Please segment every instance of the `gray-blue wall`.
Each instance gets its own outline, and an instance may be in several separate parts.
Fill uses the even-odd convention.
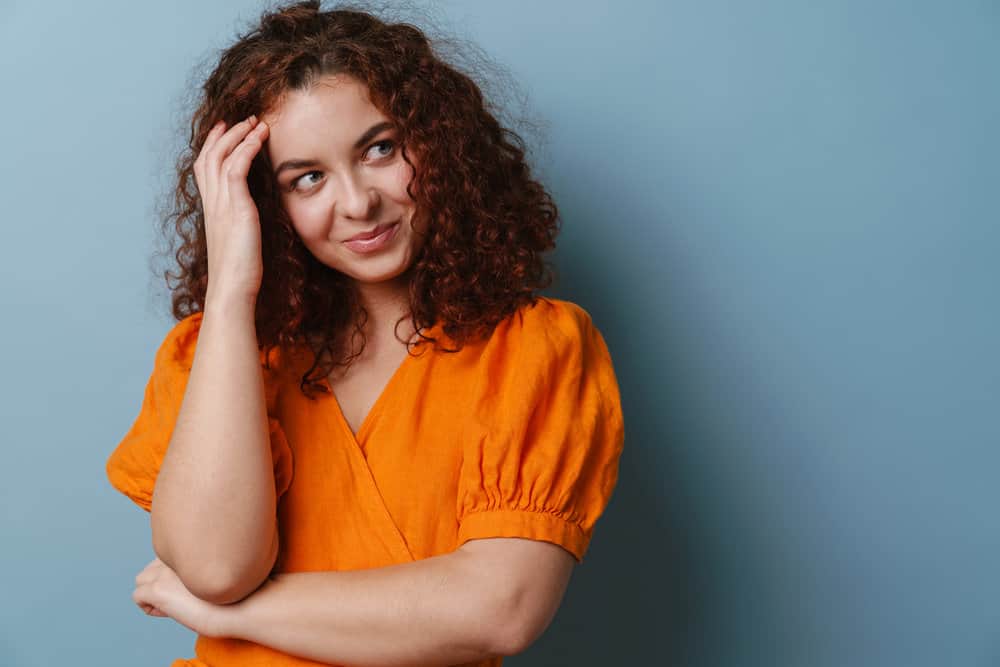
[[[511,665],[873,666],[978,666],[1000,665],[1000,528],[995,517],[1000,436],[1000,323],[996,295],[1000,177],[1000,11],[996,2],[719,2],[455,2],[440,3],[445,29],[478,43],[523,85],[529,112],[548,126],[534,137],[536,166],[560,205],[564,222],[554,294],[585,306],[604,334],[616,363],[626,419],[626,446],[616,493],[548,634]],[[170,620],[145,617],[131,601],[134,575],[151,559],[147,516],[106,484],[103,463],[136,414],[156,347],[169,326],[166,290],[150,276],[156,197],[171,174],[179,103],[195,64],[223,46],[259,12],[260,2],[8,2],[0,5],[0,188],[3,204],[0,285],[6,377],[0,388],[3,450],[0,665],[163,665],[192,654],[193,634]]]

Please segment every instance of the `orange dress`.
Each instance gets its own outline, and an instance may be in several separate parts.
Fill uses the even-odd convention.
[[[264,370],[271,447],[278,500],[279,553],[274,572],[334,571],[381,567],[452,552],[470,538],[517,537],[548,541],[564,547],[580,563],[616,484],[624,436],[619,390],[606,344],[585,310],[569,301],[540,297],[499,323],[489,338],[465,346],[459,353],[446,353],[423,341],[398,367],[354,436],[331,392],[311,401],[298,390],[298,381],[311,362],[313,354],[303,347],[282,355],[272,351],[271,368]],[[153,488],[184,393],[202,315],[197,312],[175,324],[159,348],[138,417],[106,463],[109,483],[149,512]],[[197,636],[194,659],[174,661],[171,667],[285,667],[322,664],[243,640]],[[449,347],[455,346],[437,324],[425,331]],[[477,665],[499,667],[501,657]]]

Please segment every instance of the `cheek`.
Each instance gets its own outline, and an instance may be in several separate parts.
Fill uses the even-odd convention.
[[[299,201],[286,203],[286,209],[296,233],[305,241],[312,239],[322,238],[326,234],[327,218],[319,211],[318,207],[307,201]]]
[[[400,158],[396,167],[393,171],[391,183],[392,190],[397,201],[404,201],[410,203],[414,200],[407,194],[407,187],[410,183],[414,174],[414,169]]]

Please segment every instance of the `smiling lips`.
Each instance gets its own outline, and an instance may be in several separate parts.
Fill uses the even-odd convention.
[[[395,236],[400,226],[399,221],[385,225],[379,225],[374,231],[357,235],[350,239],[343,241],[345,246],[356,253],[363,254],[375,253],[388,246]]]
[[[344,240],[345,241],[368,240],[377,236],[396,223],[386,223],[378,225],[373,231],[360,233]]]

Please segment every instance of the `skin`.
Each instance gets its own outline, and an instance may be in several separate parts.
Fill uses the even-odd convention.
[[[249,165],[267,135],[267,127],[250,119],[227,129],[221,122],[210,131],[193,167],[205,215],[209,276],[203,319],[183,401],[156,482],[151,509],[152,543],[157,556],[180,576],[189,590],[204,599],[223,604],[240,600],[256,588],[271,569],[278,551],[275,511],[276,501],[264,398],[264,386],[254,325],[254,306],[262,275],[261,240],[258,211],[249,193],[246,179]],[[247,501],[236,505],[229,501],[236,494],[243,493]]]
[[[395,327],[397,320],[408,313],[408,271],[424,242],[427,226],[412,227],[416,205],[405,189],[415,173],[402,156],[398,133],[388,117],[371,104],[365,84],[347,76],[328,76],[305,91],[289,91],[277,107],[261,116],[269,130],[265,149],[274,168],[282,202],[302,243],[321,263],[354,279],[369,317],[365,327],[366,343],[361,355],[348,367],[335,369],[328,379],[350,428],[356,433],[379,394],[407,354],[405,342],[415,335],[408,320]],[[342,242],[358,233],[373,230],[378,224],[400,221],[391,242],[375,253],[358,254]],[[309,160],[316,164],[283,170],[280,165],[289,160]],[[359,147],[358,142],[374,125],[391,125],[368,137]]]
[[[392,332],[396,319],[408,312],[407,271],[423,244],[427,228],[411,229],[416,204],[406,191],[414,171],[403,158],[395,129],[382,130],[358,149],[353,145],[371,126],[391,120],[370,103],[364,84],[345,76],[323,78],[307,91],[290,91],[277,109],[261,116],[269,128],[268,155],[274,167],[289,159],[315,160],[318,165],[287,170],[277,177],[283,203],[301,240],[310,252],[322,263],[354,279],[370,317],[366,334],[371,336],[377,351],[396,342]],[[389,245],[376,253],[360,256],[341,242],[357,233],[373,230],[377,224],[402,221]],[[402,337],[413,332],[400,328]]]
[[[134,599],[145,606],[151,615],[169,617],[202,636],[240,638],[320,662],[376,666],[455,665],[524,652],[544,631],[556,614],[569,581],[574,560],[568,552],[553,543],[520,538],[472,539],[453,552],[392,566],[350,571],[285,573],[276,575],[243,601],[230,605],[211,604],[191,594],[172,570],[156,559],[137,575]]]
[[[231,311],[251,304],[261,282],[259,220],[246,189],[246,174],[255,153],[264,148],[275,168],[288,159],[314,160],[316,164],[286,171],[277,176],[282,200],[303,243],[318,260],[355,280],[368,314],[365,352],[344,374],[329,378],[345,416],[355,429],[407,351],[394,332],[396,321],[408,312],[407,272],[422,246],[426,229],[411,229],[416,205],[405,191],[414,171],[403,159],[392,127],[381,131],[357,148],[354,143],[372,126],[389,119],[370,103],[365,86],[346,77],[328,77],[307,91],[289,92],[280,105],[257,120],[212,130],[203,149],[206,158],[198,169],[200,190],[213,193],[211,225],[207,225],[211,282],[205,312],[229,310],[230,315],[216,321],[232,321]],[[132,600],[149,615],[171,618],[201,635],[242,638],[320,661],[379,665],[420,663],[454,664],[521,652],[550,624],[570,579],[574,558],[557,544],[515,537],[469,540],[453,552],[414,562],[351,572],[282,573],[267,580],[248,596],[211,600],[193,594],[170,565],[157,557],[138,574]],[[396,219],[401,222],[391,243],[376,253],[359,255],[342,244],[344,239]],[[412,334],[405,319],[398,327],[403,341]]]

